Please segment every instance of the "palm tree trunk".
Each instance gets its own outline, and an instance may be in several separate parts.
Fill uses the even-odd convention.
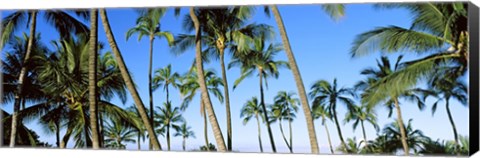
[[[455,124],[449,107],[449,99],[447,96],[446,101],[446,109],[450,123],[451,124],[454,135],[455,145],[455,151],[457,154],[461,154],[460,153],[458,149],[459,144],[458,141],[458,136]]]
[[[141,143],[140,145],[141,138],[140,131],[138,131],[137,138],[137,147],[140,152],[141,149]]]
[[[98,20],[97,16],[98,14],[96,9],[91,9],[90,14],[90,24],[89,55],[89,63],[88,67],[89,71],[88,76],[89,80],[89,84],[88,88],[89,92],[89,110],[90,114],[89,117],[92,139],[92,145],[93,149],[99,149],[100,145],[97,115],[97,105],[98,107],[97,98],[97,68],[97,59],[98,55],[97,50],[97,43],[98,41],[97,36],[98,32],[97,28],[98,24]]]
[[[23,60],[24,64],[22,64],[22,67],[19,76],[17,88],[17,92],[14,97],[15,99],[13,109],[11,125],[10,138],[9,147],[15,147],[18,123],[19,121],[18,114],[20,106],[21,98],[23,94],[23,84],[28,71],[25,63],[30,59],[33,43],[34,38],[35,40],[36,28],[36,21],[37,11],[32,9],[31,14],[30,32],[27,45],[27,49],[25,53],[25,57]]]
[[[398,102],[398,98],[394,98],[394,104],[397,111],[397,121],[400,128],[401,138],[402,145],[404,149],[405,155],[406,156],[410,155],[409,154],[409,148],[407,142],[406,132],[405,127],[404,125],[402,116],[400,107]]]
[[[102,19],[102,23],[104,27],[109,44],[110,45],[115,57],[123,78],[124,79],[128,89],[130,92],[140,115],[150,137],[149,136],[150,141],[153,145],[153,149],[157,150],[161,150],[161,146],[157,138],[152,126],[149,121],[149,118],[145,110],[144,104],[143,103],[135,87],[131,77],[125,64],[125,63],[116,43],[114,36],[111,29],[105,9],[100,9],[100,15]]]
[[[283,138],[285,143],[286,143],[287,146],[291,153],[293,152],[290,150],[290,146],[284,134],[283,128],[282,125],[281,120],[279,120],[279,127]]]
[[[168,84],[164,85],[166,86],[166,102],[169,102],[169,91]]]
[[[276,153],[276,149],[274,141],[273,134],[271,129],[270,122],[268,120],[269,117],[268,116],[266,106],[264,100],[263,83],[263,70],[261,69],[259,69],[259,82],[261,99],[261,103],[260,103],[262,107],[264,118],[265,116],[267,128],[269,136],[272,149],[273,152]]]
[[[83,129],[85,140],[85,148],[91,147],[92,146],[91,141],[87,141],[89,140],[88,130],[88,126],[90,125],[87,124],[88,122],[85,110],[81,106],[80,110],[82,117],[83,120],[85,124],[84,123]],[[94,132],[92,130],[92,136]]]
[[[334,154],[333,146],[332,145],[330,136],[327,124],[326,125],[324,116],[322,116],[323,118],[322,117],[323,121],[322,119],[323,124],[325,127],[326,132],[329,145],[331,153]]]
[[[212,128],[215,138],[217,143],[218,151],[223,152],[227,151],[226,150],[225,142],[219,125],[210,99],[205,80],[202,57],[201,52],[201,43],[200,36],[201,38],[200,29],[200,23],[197,16],[195,14],[194,7],[190,7],[190,15],[194,24],[196,32],[195,43],[196,41],[196,51],[195,55],[198,80],[200,87],[202,95],[202,99],[205,105]]]
[[[290,141],[289,145],[290,153],[293,153],[293,135],[292,126],[292,122],[291,120],[287,120],[289,121],[289,132],[290,138],[289,142]],[[288,117],[291,118],[290,111],[289,109],[288,112]]]
[[[223,87],[224,89],[225,102],[227,122],[227,145],[228,151],[231,151],[232,149],[232,135],[231,118],[230,105],[229,94],[227,78],[225,65],[224,60],[224,52],[225,48],[223,47],[224,48],[220,48],[220,61],[222,72],[222,81],[224,85]]]
[[[155,129],[154,116],[154,106],[153,101],[152,78],[152,73],[153,55],[153,47],[154,37],[152,36],[150,36],[150,41],[149,64],[149,68],[148,77],[149,81],[148,85],[149,93],[149,98],[150,116],[150,123]],[[154,144],[150,141],[149,145],[149,149],[152,150],[152,144]]]
[[[257,123],[258,133],[258,138],[260,150],[260,152],[264,153],[263,152],[263,147],[261,137],[261,130],[260,121],[258,115],[259,114],[254,115],[256,116]]]
[[[183,139],[182,146],[184,152],[186,149],[186,139],[184,136]]]
[[[100,147],[103,148],[105,147],[104,142],[105,142],[104,137],[105,139],[104,134],[104,125],[103,116],[101,112],[102,111],[98,111],[99,125],[99,133],[100,139],[99,137],[100,143]],[[98,110],[98,107],[97,108]]]
[[[167,125],[167,140],[168,150],[169,152],[171,148],[170,147],[170,125]]]
[[[204,136],[207,149],[207,151],[211,150],[208,148],[209,143],[208,136],[207,118],[206,110],[204,104],[202,100],[201,102],[201,106],[199,107],[201,107],[203,111],[204,125]]]
[[[285,52],[287,56],[289,61],[289,65],[291,69],[298,89],[298,93],[301,101],[303,111],[304,111],[309,136],[311,148],[312,153],[317,154],[319,153],[319,149],[313,121],[311,114],[311,110],[309,106],[307,97],[303,81],[293,53],[292,51],[283,21],[281,16],[276,5],[272,5],[271,7],[277,24],[279,29],[280,34],[282,38],[282,42],[285,48]]]
[[[332,112],[333,111],[334,122],[335,122],[338,134],[341,141],[341,145],[345,148],[342,148],[346,150],[343,152],[349,153],[349,151],[348,147],[345,142],[342,134],[340,124],[339,125],[336,111],[335,107],[336,109],[336,105],[333,105],[332,109],[333,108]]]
[[[65,134],[62,139],[62,140],[60,144],[60,148],[66,148],[68,142],[71,135],[73,131],[73,127],[67,127],[67,130]]]
[[[361,121],[361,124],[364,141],[365,145],[366,148],[368,145],[368,140],[367,142],[366,132],[364,126],[364,121]]]
[[[21,110],[24,110],[26,106],[26,100],[27,99],[23,98],[21,100],[22,105],[21,103]]]
[[[60,148],[60,126],[58,121],[55,121],[55,128],[56,142],[57,148]]]

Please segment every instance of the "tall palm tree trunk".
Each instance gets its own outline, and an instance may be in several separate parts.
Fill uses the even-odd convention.
[[[14,97],[15,99],[13,109],[11,125],[10,138],[9,147],[15,147],[18,123],[19,121],[18,113],[20,108],[21,98],[23,94],[23,84],[27,74],[27,68],[25,63],[30,59],[33,43],[33,41],[35,38],[36,31],[37,11],[32,9],[31,14],[30,32],[27,45],[27,49],[25,53],[25,57],[23,60],[23,62],[18,81],[17,90],[17,92]]]
[[[97,59],[98,55],[97,50],[97,43],[98,41],[97,36],[98,32],[97,27],[98,26],[97,9],[91,9],[90,13],[90,17],[89,52],[89,59],[88,63],[89,63],[88,67],[89,71],[88,75],[89,81],[88,89],[89,91],[88,96],[89,94],[89,110],[90,114],[89,117],[92,139],[92,145],[93,149],[99,149],[100,145],[97,115],[97,105],[98,107],[97,98]]]
[[[281,120],[279,120],[279,127],[283,138],[285,143],[286,143],[287,146],[291,153],[293,152],[289,149],[291,149],[289,144],[284,134],[283,128],[282,125]]]
[[[260,121],[258,115],[259,114],[254,115],[256,116],[257,123],[258,133],[258,138],[260,150],[260,152],[264,153],[263,152],[263,147],[261,137],[261,130]]]
[[[104,141],[105,143],[104,137],[105,139],[104,134],[104,125],[103,116],[101,112],[100,111],[96,112],[98,113],[99,123],[99,133],[100,139],[99,137],[100,143],[100,147],[103,148],[105,147]],[[97,108],[98,110],[98,107]]]
[[[276,149],[274,141],[273,134],[271,129],[270,122],[268,120],[268,116],[266,106],[264,102],[263,82],[263,70],[260,69],[259,72],[259,82],[261,99],[261,103],[260,103],[262,107],[264,118],[265,116],[266,121],[267,129],[269,136],[272,149],[273,152],[276,153]]]
[[[455,124],[449,107],[449,97],[447,97],[446,100],[446,109],[450,123],[451,124],[454,135],[455,145],[455,152],[458,154],[460,154],[458,148],[459,145],[458,140],[458,136]]]
[[[170,147],[170,125],[168,125],[167,128],[167,146],[168,144],[167,148],[168,146],[168,150],[169,152],[171,148]]]
[[[223,47],[221,48],[220,49],[220,61],[222,72],[222,81],[224,85],[223,88],[224,88],[226,113],[227,125],[227,145],[228,151],[231,151],[232,149],[232,135],[231,118],[230,105],[229,92],[226,71],[224,60],[224,52],[225,48]]]
[[[60,126],[58,122],[59,121],[55,121],[54,126],[55,124],[55,128],[56,142],[57,148],[60,148]]]
[[[303,111],[304,111],[310,141],[311,149],[312,153],[317,154],[319,153],[318,143],[312,116],[311,115],[311,110],[309,106],[307,97],[303,81],[293,53],[292,51],[283,21],[279,11],[276,5],[271,5],[272,11],[279,29],[280,34],[282,39],[282,42],[285,48],[285,52],[288,58],[290,67],[292,71],[295,80]]]
[[[208,148],[209,143],[208,136],[207,118],[206,110],[204,104],[203,100],[202,102],[201,100],[200,107],[201,107],[203,111],[204,127],[204,137],[207,149],[207,151],[211,150]]]
[[[151,34],[150,39],[150,44],[149,61],[149,65],[148,80],[149,98],[150,116],[150,123],[155,129],[154,116],[154,109],[153,98],[152,81],[152,74],[153,56],[153,48],[154,38]],[[152,144],[153,144],[150,140],[149,147],[150,151],[152,148]]]
[[[333,112],[334,122],[335,122],[338,134],[341,141],[341,144],[344,148],[343,147],[344,151],[344,152],[349,153],[349,151],[348,147],[345,142],[343,137],[340,125],[338,121],[336,110],[336,105],[335,105],[331,108],[333,108]]]
[[[212,128],[217,143],[218,149],[218,151],[223,152],[227,151],[226,150],[225,142],[219,125],[209,96],[205,80],[202,57],[201,52],[200,27],[200,23],[197,16],[195,14],[194,7],[190,7],[190,15],[194,24],[196,32],[195,40],[196,46],[195,56],[198,79],[202,95],[202,99],[205,105]]]
[[[331,153],[334,154],[333,146],[332,145],[330,136],[327,124],[325,123],[325,119],[323,116],[322,120],[323,119],[322,121],[324,126],[325,126],[325,128],[326,132],[329,145]]]
[[[164,85],[166,86],[166,100],[168,103],[169,99],[169,90],[168,86],[170,86],[168,84]]]
[[[60,148],[66,148],[68,142],[71,135],[73,131],[73,128],[72,127],[68,127],[66,132],[63,138],[62,139],[61,143],[60,144]]]
[[[364,141],[365,145],[366,148],[368,145],[368,141],[366,136],[366,132],[364,126],[364,121],[361,121],[361,124]]]
[[[407,143],[407,139],[405,127],[404,125],[402,116],[400,107],[398,102],[398,98],[394,98],[394,104],[397,111],[397,121],[400,129],[401,139],[402,144],[405,154],[405,156],[408,156],[409,154],[409,148]]]
[[[289,145],[290,145],[289,148],[290,146],[289,150],[290,148],[290,153],[293,153],[293,135],[292,126],[292,122],[291,120],[287,120],[289,121],[289,133],[290,137],[289,142],[290,140]],[[288,110],[288,115],[289,119],[291,117],[290,114],[290,110]]]
[[[102,23],[104,27],[109,44],[111,46],[112,52],[113,52],[117,62],[123,78],[124,79],[128,89],[130,92],[137,108],[140,115],[150,137],[149,138],[153,146],[153,149],[157,150],[161,150],[161,146],[157,138],[152,126],[149,121],[149,118],[145,110],[144,104],[143,103],[135,87],[132,79],[129,73],[122,56],[114,38],[105,9],[100,9],[100,15],[102,19]]]

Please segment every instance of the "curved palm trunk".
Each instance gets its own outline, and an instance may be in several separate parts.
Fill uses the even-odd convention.
[[[97,78],[97,59],[98,55],[97,50],[97,43],[98,41],[97,36],[98,32],[97,28],[98,24],[97,11],[96,9],[91,9],[90,14],[90,27],[89,50],[89,58],[88,73],[89,83],[88,87],[89,93],[88,92],[89,98],[89,110],[90,114],[89,117],[92,139],[92,145],[93,149],[99,149],[100,145],[97,115],[97,105],[98,107],[97,98],[97,84],[96,86]]]
[[[292,153],[291,148],[284,134],[283,128],[282,125],[281,120],[279,120],[279,127],[283,138],[285,143],[286,143],[287,146],[291,153]]]
[[[273,134],[271,129],[270,122],[268,120],[268,116],[266,106],[264,102],[263,82],[263,70],[259,69],[259,78],[261,101],[260,103],[262,107],[263,113],[264,116],[267,121],[266,120],[267,129],[269,136],[272,149],[273,152],[276,153],[276,149],[274,141]]]
[[[404,125],[402,116],[400,107],[398,102],[398,98],[394,98],[394,104],[397,111],[397,120],[400,130],[401,136],[401,140],[402,144],[405,154],[405,156],[408,156],[409,154],[409,148],[407,143],[407,139],[405,127]]]
[[[168,144],[167,148],[168,146],[168,150],[169,152],[171,148],[170,147],[170,125],[168,125],[167,128],[167,146]]]
[[[152,81],[152,74],[153,56],[153,48],[154,38],[151,34],[150,39],[150,44],[149,59],[149,63],[148,80],[149,98],[150,116],[150,120],[149,120],[151,125],[155,128],[154,117],[154,109],[153,98]],[[151,140],[149,144],[149,148],[150,150],[152,149],[152,145]]]
[[[349,153],[349,149],[345,142],[342,134],[340,125],[338,121],[337,115],[335,107],[337,106],[335,105],[333,105],[333,112],[334,122],[335,122],[338,134],[341,141],[341,145],[345,148],[342,149],[346,150],[343,152]]]
[[[153,149],[157,150],[161,150],[161,146],[157,138],[152,126],[149,121],[149,118],[147,114],[143,103],[135,87],[132,79],[129,73],[122,56],[118,47],[111,29],[105,9],[100,9],[100,15],[102,19],[102,23],[104,27],[109,44],[110,45],[123,78],[124,79],[128,89],[130,92],[137,108],[140,115],[150,137],[149,138],[153,146]]]
[[[323,118],[322,117],[323,121],[322,119],[323,124],[325,127],[326,132],[329,145],[331,153],[334,154],[333,146],[332,145],[330,136],[327,124],[326,125],[324,116],[322,116]]]
[[[258,138],[260,150],[260,152],[264,153],[263,152],[263,147],[261,137],[261,130],[260,121],[258,115],[259,114],[254,115],[256,116],[257,123],[258,133]]]
[[[450,123],[451,124],[454,135],[455,145],[455,151],[457,154],[461,154],[460,153],[458,149],[459,145],[458,140],[458,136],[455,124],[449,107],[449,98],[446,98],[446,109]]]
[[[200,108],[201,107],[203,111],[204,127],[204,136],[207,149],[207,151],[211,151],[210,150],[208,147],[209,143],[208,136],[207,118],[206,110],[204,104],[202,100],[200,104]]]
[[[368,147],[368,143],[366,135],[366,132],[364,126],[364,121],[361,121],[361,124],[363,136],[365,145],[365,147]]]
[[[28,71],[25,63],[30,59],[33,43],[34,38],[35,40],[36,28],[36,21],[37,11],[32,9],[31,14],[30,32],[27,45],[27,49],[25,53],[25,57],[23,60],[24,64],[22,64],[22,67],[19,76],[17,88],[17,92],[14,97],[15,99],[13,109],[11,126],[10,137],[9,147],[15,147],[18,123],[19,121],[18,113],[20,108],[21,100],[21,98],[23,94],[23,84]]]
[[[82,116],[83,122],[84,120],[83,130],[84,134],[83,132],[85,139],[85,148],[91,147],[92,146],[92,142],[88,140],[90,136],[88,134],[88,127],[87,122],[88,120],[86,115],[87,115],[84,109],[83,108],[83,107],[80,108],[81,112],[80,110]],[[92,136],[93,134],[94,133],[96,133],[92,131]]]
[[[66,132],[60,144],[60,148],[66,148],[68,142],[71,135],[73,131],[73,128],[68,127]]]
[[[228,85],[226,72],[224,60],[224,52],[225,48],[223,47],[224,48],[220,48],[220,61],[222,72],[222,81],[224,85],[223,88],[224,88],[225,100],[226,113],[227,129],[227,145],[228,151],[231,151],[232,149],[232,135],[231,118],[230,105]]]
[[[283,21],[281,16],[276,5],[271,5],[272,11],[279,29],[280,34],[282,38],[282,42],[285,48],[285,52],[288,58],[290,67],[292,71],[296,84],[301,102],[302,108],[304,112],[309,136],[311,148],[312,153],[317,154],[319,153],[318,143],[312,116],[311,115],[311,110],[309,106],[304,84],[293,53],[292,51]]]
[[[54,125],[55,125],[55,129],[56,143],[58,149],[60,146],[60,126],[58,122],[56,121]]]
[[[202,58],[201,53],[200,27],[200,23],[197,16],[195,14],[194,7],[190,7],[190,15],[194,24],[196,32],[195,41],[196,45],[195,54],[196,66],[198,78],[198,80],[200,87],[202,95],[202,99],[205,105],[206,111],[207,109],[209,119],[212,126],[212,130],[214,134],[217,143],[218,149],[218,151],[223,152],[227,151],[226,150],[225,142],[219,125],[209,96],[205,80]]]

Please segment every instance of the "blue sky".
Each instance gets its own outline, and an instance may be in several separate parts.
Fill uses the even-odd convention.
[[[346,16],[335,22],[324,13],[319,5],[291,5],[279,7],[284,20],[289,38],[308,94],[312,83],[321,79],[332,81],[336,77],[340,86],[350,87],[364,77],[359,74],[362,69],[376,66],[376,60],[380,57],[379,53],[373,53],[368,56],[352,59],[349,53],[352,41],[356,35],[379,26],[395,25],[405,27],[409,26],[411,19],[407,11],[401,9],[383,10],[374,9],[370,4],[347,4],[346,9]],[[122,54],[135,82],[138,86],[138,90],[145,105],[148,105],[148,42],[147,38],[137,41],[136,35],[128,41],[125,40],[125,32],[134,26],[137,15],[132,9],[122,9],[107,9],[111,26]],[[227,72],[230,91],[233,132],[233,150],[247,152],[258,152],[257,129],[255,122],[250,122],[244,126],[240,117],[240,110],[245,102],[254,96],[259,96],[258,78],[252,77],[245,80],[233,91],[230,86],[240,75],[239,68],[233,68]],[[429,99],[425,111],[419,111],[416,105],[405,101],[401,101],[402,111],[405,122],[410,118],[414,119],[412,123],[413,127],[422,130],[424,134],[434,139],[453,139],[452,131],[442,101],[433,118],[430,109],[434,99]],[[182,55],[176,56],[171,53],[165,40],[155,40],[154,51],[154,70],[172,64],[172,69],[181,74],[187,71],[194,57],[193,48]],[[184,113],[185,118],[197,137],[187,140],[187,149],[197,149],[199,145],[204,145],[203,132],[203,121],[200,115],[198,96],[192,102],[189,107]],[[300,153],[310,153],[308,135],[303,111],[300,108],[293,124],[293,151]],[[266,103],[272,103],[274,98],[278,91],[297,91],[291,71],[285,69],[280,71],[279,79],[268,79],[269,88],[265,92]],[[457,101],[452,101],[451,106],[453,117],[460,135],[468,135],[468,108],[461,105]],[[180,17],[173,17],[173,9],[169,11],[161,21],[161,29],[170,31],[175,34],[184,33],[181,25],[184,15],[189,10],[183,9]],[[42,20],[38,22],[37,32],[41,32],[43,41],[47,42],[58,39],[57,33],[47,24]],[[216,114],[224,137],[226,137],[226,125],[225,106],[212,98]],[[319,120],[315,120],[316,131],[321,153],[328,153],[328,145],[324,128]],[[388,110],[380,106],[377,110],[379,127],[383,127],[386,124],[393,122],[396,117],[395,112],[391,118],[387,118]],[[273,18],[267,18],[263,13],[263,9],[258,9],[251,22],[264,23],[272,26],[277,30],[276,24]],[[272,127],[278,152],[288,152],[279,130],[277,122]],[[353,131],[351,122],[341,127],[345,139],[355,137],[359,140],[363,137],[360,129]],[[55,144],[54,135],[48,136],[33,122],[26,124],[41,135],[40,140]],[[161,105],[165,100],[165,93],[161,90],[156,90],[154,94],[154,105]],[[328,124],[334,147],[339,145],[339,138],[331,120]],[[181,102],[179,91],[171,88],[170,95],[173,105],[178,106]],[[271,152],[266,128],[262,126],[262,135],[264,151]],[[172,137],[172,150],[181,150],[182,139],[178,137]],[[375,138],[375,132],[371,124],[366,124],[367,138],[371,139]],[[344,106],[338,106],[338,116],[342,124],[346,110]],[[214,68],[219,76],[221,72],[219,62],[206,65],[206,68]],[[117,98],[111,101],[116,104],[125,107],[132,105],[133,101],[130,97],[124,106]],[[99,40],[107,44],[103,28],[99,26]],[[209,141],[216,144],[209,123]],[[282,51],[275,59],[288,61],[285,55]],[[418,58],[418,56],[406,54],[404,61]],[[162,146],[167,146],[165,137],[158,137]],[[4,106],[6,112],[12,112],[11,104]],[[127,148],[136,150],[136,144],[129,144]],[[399,53],[389,56],[391,60],[395,60]],[[143,143],[142,150],[148,149],[147,143]],[[11,12],[6,11],[1,14],[3,18]],[[275,42],[281,42],[278,32]],[[230,62],[230,56],[226,56],[226,63]],[[70,142],[69,147],[74,143]]]

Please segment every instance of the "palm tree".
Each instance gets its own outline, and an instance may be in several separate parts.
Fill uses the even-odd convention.
[[[167,101],[164,105],[163,107],[157,107],[159,111],[159,113],[155,115],[155,119],[156,118],[158,122],[157,124],[159,124],[164,125],[158,130],[161,131],[166,131],[166,135],[168,148],[168,151],[170,151],[170,128],[175,128],[173,129],[177,130],[181,127],[176,123],[184,122],[184,120],[180,112],[180,108],[178,107],[172,107],[171,102]]]
[[[183,96],[183,101],[180,107],[181,110],[185,110],[188,106],[197,93],[201,93],[200,90],[200,86],[198,83],[198,76],[195,68],[193,64],[189,72],[181,78],[180,91]],[[214,74],[216,73],[212,70],[206,70],[205,73],[206,82],[209,93],[211,93],[217,98],[218,98],[221,103],[223,103],[223,96],[219,87],[224,85],[221,79]],[[208,138],[207,121],[206,108],[205,110],[204,102],[200,100],[200,113],[204,120],[204,136],[206,145],[207,147],[209,143]]]
[[[332,145],[328,128],[326,122],[327,119],[332,120],[331,112],[329,111],[330,109],[326,106],[322,104],[319,103],[321,102],[315,102],[315,100],[312,104],[312,115],[314,119],[317,119],[322,118],[322,125],[326,127],[325,128],[329,145],[331,153],[334,154],[334,150]]]
[[[155,136],[155,133],[151,123],[150,122],[143,103],[135,87],[132,79],[126,66],[120,51],[118,47],[112,32],[106,11],[105,9],[99,9],[100,15],[102,22],[106,35],[108,42],[114,54],[116,61],[121,72],[122,77],[127,86],[127,87],[131,94],[137,108],[139,112],[144,125],[147,130],[149,136]],[[158,137],[149,137],[150,141],[153,145],[153,149],[157,150],[161,150],[161,146],[157,138]]]
[[[284,61],[278,61],[274,60],[275,55],[282,49],[280,45],[269,44],[268,46],[265,45],[266,41],[265,36],[260,36],[254,39],[253,46],[248,52],[243,55],[240,55],[229,63],[228,68],[236,66],[240,67],[241,71],[241,75],[234,83],[233,89],[235,89],[245,78],[251,76],[256,70],[259,76],[260,96],[260,103],[262,107],[264,117],[269,119],[264,99],[263,83],[265,79],[265,84],[268,89],[267,78],[270,77],[278,78],[279,74],[279,69],[284,67],[289,68],[288,63]],[[276,149],[269,121],[266,121],[268,131],[271,145],[273,152],[276,152]],[[236,48],[236,50],[240,51],[239,47]]]
[[[28,71],[27,75],[24,81],[24,87],[29,89],[29,91],[25,91],[21,99],[21,110],[25,109],[25,102],[41,102],[46,100],[45,96],[41,90],[41,85],[38,80],[39,69],[43,63],[43,59],[45,58],[45,53],[50,52],[50,50],[39,40],[41,39],[40,34],[37,34],[33,42],[32,51],[31,57],[29,62],[23,62],[24,57],[24,53],[27,47],[28,35],[24,33],[22,36],[16,36],[8,42],[8,46],[5,51],[4,58],[1,65],[3,81],[2,82],[3,93],[2,100],[2,104],[6,104],[11,103],[14,99],[16,92],[16,88],[18,85],[18,77],[20,73],[23,64],[26,64]]]
[[[378,133],[379,129],[379,128],[377,124],[377,118],[375,113],[372,109],[368,109],[368,107],[364,106],[354,106],[353,111],[349,111],[346,115],[344,120],[344,124],[348,123],[346,122],[354,121],[353,126],[354,131],[358,126],[359,122],[360,124],[362,129],[364,146],[366,148],[368,148],[368,140],[366,136],[366,133],[364,123],[365,121],[373,125],[373,126]]]
[[[133,106],[129,106],[126,110],[131,114],[130,116],[134,117],[139,122],[136,124],[140,125],[136,128],[135,127],[135,132],[137,136],[137,146],[138,150],[141,150],[141,141],[145,141],[145,132],[146,130],[141,121],[140,116],[138,111],[135,107],[135,105],[131,105]]]
[[[293,139],[292,134],[293,136],[292,127],[292,122],[296,115],[294,114],[297,112],[299,103],[300,101],[296,98],[292,97],[296,94],[293,92],[288,93],[285,91],[281,91],[275,96],[274,100],[274,104],[271,109],[272,116],[273,122],[275,121],[279,121],[279,127],[285,142],[290,151],[290,153],[293,153]],[[286,137],[285,137],[282,126],[282,120],[287,120],[289,123],[289,141],[287,141]]]
[[[323,105],[327,106],[326,108],[332,117],[336,125],[337,130],[339,137],[341,141],[341,144],[345,150],[344,152],[349,153],[348,147],[347,147],[342,134],[340,125],[338,121],[336,109],[337,105],[337,102],[341,102],[350,110],[352,110],[354,106],[354,101],[346,95],[355,96],[354,92],[348,88],[338,87],[337,83],[337,79],[335,78],[332,84],[325,80],[319,80],[314,83],[311,87],[311,91],[308,95],[313,99],[314,104],[319,105]]]
[[[276,5],[271,5],[269,7],[274,15],[275,20],[277,24],[282,40],[283,45],[285,50],[285,52],[288,58],[288,62],[291,67],[291,70],[293,74],[298,91],[299,96],[301,101],[302,108],[304,112],[306,120],[309,136],[311,149],[312,153],[317,154],[319,153],[319,148],[312,116],[311,115],[311,110],[309,105],[307,96],[303,81],[296,61],[292,50],[286,30],[282,17]],[[323,4],[322,8],[329,16],[335,19],[344,15],[344,5],[338,4]],[[264,10],[266,10],[267,15],[271,15],[267,6]]]
[[[447,141],[448,142],[442,141],[441,142],[438,140],[434,141],[430,138],[426,138],[423,142],[422,140],[422,147],[418,152],[419,154],[432,155],[438,155],[455,154],[455,142],[451,143]]]
[[[437,106],[440,101],[445,100],[445,104],[446,110],[453,132],[454,136],[454,140],[456,148],[455,149],[455,153],[460,154],[458,149],[459,147],[457,130],[450,110],[450,99],[456,99],[465,106],[467,105],[468,96],[467,95],[468,91],[466,83],[465,83],[458,79],[452,79],[442,75],[435,77],[431,83],[430,88],[435,92],[434,96],[439,99],[433,104],[432,109],[432,115],[436,112]]]
[[[186,139],[191,137],[195,138],[194,132],[190,130],[192,129],[191,128],[189,125],[188,127],[185,121],[179,128],[177,131],[178,132],[173,135],[176,136],[180,136],[183,138],[182,147],[184,152],[186,149]]]
[[[225,102],[227,119],[227,147],[230,152],[232,148],[232,136],[231,119],[230,106],[229,93],[226,68],[224,59],[225,57],[225,50],[230,47],[235,43],[239,46],[242,51],[248,47],[248,43],[255,35],[264,34],[269,35],[273,34],[270,26],[263,24],[253,24],[245,25],[246,21],[252,16],[253,11],[253,7],[245,6],[241,6],[237,7],[226,7],[210,9],[198,9],[197,12],[200,18],[202,35],[201,39],[203,43],[207,48],[204,52],[206,56],[219,59],[222,73],[222,81],[224,85]],[[175,43],[178,44],[176,52],[183,52],[194,45],[195,35],[180,35]],[[185,29],[190,32],[194,30],[192,20],[187,17],[183,24]]]
[[[180,79],[180,75],[177,73],[176,72],[172,73],[171,66],[171,64],[163,68],[155,70],[155,76],[153,79],[153,85],[152,89],[155,90],[161,87],[163,87],[166,92],[166,101],[170,101],[169,98],[169,88],[170,84],[173,88],[177,88],[179,87],[179,83],[178,82]]]
[[[405,63],[402,69],[382,79],[382,82],[374,85],[379,93],[378,97],[367,100],[370,104],[375,104],[388,97],[392,94],[400,94],[416,85],[421,79],[430,78],[439,72],[452,75],[453,79],[464,75],[468,69],[468,45],[469,33],[467,27],[467,4],[459,2],[453,3],[430,3],[409,4],[405,3],[400,4],[378,4],[377,7],[382,8],[403,8],[409,10],[413,18],[413,22],[410,28],[405,28],[397,26],[378,27],[372,30],[358,35],[354,41],[351,50],[352,57],[360,57],[375,52],[393,53],[398,52],[411,52],[420,55],[427,53],[430,54],[419,59],[410,61]]]
[[[421,143],[425,138],[422,131],[418,130],[414,130],[412,126],[411,125],[412,119],[409,119],[407,126],[403,128],[406,130],[407,141],[408,147],[413,149],[415,154],[416,152],[417,154],[417,150],[421,148]],[[403,144],[401,140],[402,138],[401,133],[401,129],[398,124],[398,122],[394,122],[389,124],[384,127],[383,132],[390,140],[392,142],[391,144],[396,150],[399,149],[403,148]]]
[[[30,60],[34,40],[36,33],[37,16],[38,12],[37,10],[25,11],[27,10],[21,10],[13,13],[9,15],[2,20],[2,35],[0,39],[0,49],[3,49],[5,43],[8,42],[15,32],[20,27],[21,23],[27,21],[31,23],[27,26],[31,29],[30,30],[28,42],[24,58],[22,64]],[[46,11],[45,14],[46,21],[55,27],[60,33],[62,37],[69,37],[71,32],[80,33],[87,33],[87,27],[65,12],[61,11]],[[20,72],[18,80],[17,90],[15,96],[14,106],[12,116],[10,139],[9,147],[14,147],[15,145],[17,125],[18,123],[18,114],[20,107],[21,102],[21,98],[23,95],[23,89],[24,81],[28,71],[26,66],[23,66]],[[85,13],[81,11],[75,11],[76,14],[81,16],[86,17]]]
[[[223,136],[215,114],[214,111],[210,98],[205,80],[204,72],[203,68],[202,53],[201,34],[200,22],[196,14],[195,9],[194,7],[190,7],[189,12],[189,14],[194,25],[195,31],[195,62],[197,71],[199,86],[200,84],[201,94],[201,100],[204,102],[206,110],[207,111],[214,135],[217,143],[218,149],[219,151],[224,152],[227,150]]]
[[[107,138],[105,139],[107,148],[120,149],[126,149],[126,145],[122,143],[134,143],[136,142],[134,138],[136,137],[135,130],[131,128],[127,128],[123,126],[121,122],[114,120],[112,120],[112,123],[106,123],[106,126],[105,135]]]
[[[252,97],[252,99],[247,101],[242,108],[241,111],[240,117],[243,118],[243,124],[246,125],[252,117],[256,117],[255,118],[257,121],[258,134],[258,138],[260,150],[260,152],[263,152],[263,148],[261,138],[261,133],[260,119],[261,117],[263,123],[265,121],[265,117],[262,117],[263,110],[258,102],[258,101],[257,97]]]
[[[97,17],[98,13],[97,9],[91,9],[90,14],[90,21],[89,48],[88,71],[88,89],[89,93],[88,94],[89,106],[90,118],[89,116],[90,125],[92,132],[91,131],[92,137],[92,145],[93,149],[100,149],[100,142],[97,115],[98,115],[97,108],[98,110],[97,93],[97,67],[98,47],[97,45],[98,41],[97,37],[98,33],[97,25],[98,27],[98,19]]]
[[[355,137],[353,139],[351,138],[347,138],[347,143],[348,149],[345,149],[345,147],[341,145],[337,148],[337,151],[349,151],[349,153],[354,154],[359,154],[361,151],[359,142],[357,145],[357,141]]]
[[[174,38],[170,32],[166,31],[161,31],[160,24],[160,19],[164,16],[167,9],[165,8],[149,8],[151,9],[140,10],[140,15],[137,19],[136,26],[128,30],[126,34],[126,40],[128,40],[133,34],[137,33],[139,42],[144,35],[149,37],[150,48],[149,55],[150,53],[149,62],[149,72],[148,76],[149,80],[149,101],[150,109],[153,109],[153,87],[152,76],[153,54],[153,46],[155,38],[161,39],[165,38],[170,46],[173,44]],[[150,110],[150,121],[153,126],[153,118],[154,110]],[[149,146],[151,150],[151,143]]]
[[[404,149],[405,154],[408,155],[409,147],[407,143],[406,131],[403,128],[404,126],[399,100],[401,97],[410,101],[416,102],[419,109],[423,110],[425,105],[422,98],[419,94],[425,95],[429,93],[429,92],[417,88],[413,89],[408,89],[399,94],[389,93],[391,94],[388,98],[384,98],[378,97],[383,94],[377,93],[378,87],[374,86],[383,81],[384,78],[387,78],[394,73],[398,72],[401,66],[401,60],[404,56],[399,56],[396,61],[394,66],[391,65],[390,61],[387,57],[383,56],[381,58],[381,62],[377,60],[377,69],[373,68],[368,68],[361,71],[361,74],[366,75],[367,79],[359,82],[355,85],[355,89],[359,89],[363,91],[361,95],[362,104],[366,106],[371,110],[374,106],[381,105],[379,103],[373,104],[369,100],[376,99],[381,99],[386,107],[390,110],[389,117],[391,116],[393,109],[395,109],[397,114],[397,119],[402,137],[402,142]]]

